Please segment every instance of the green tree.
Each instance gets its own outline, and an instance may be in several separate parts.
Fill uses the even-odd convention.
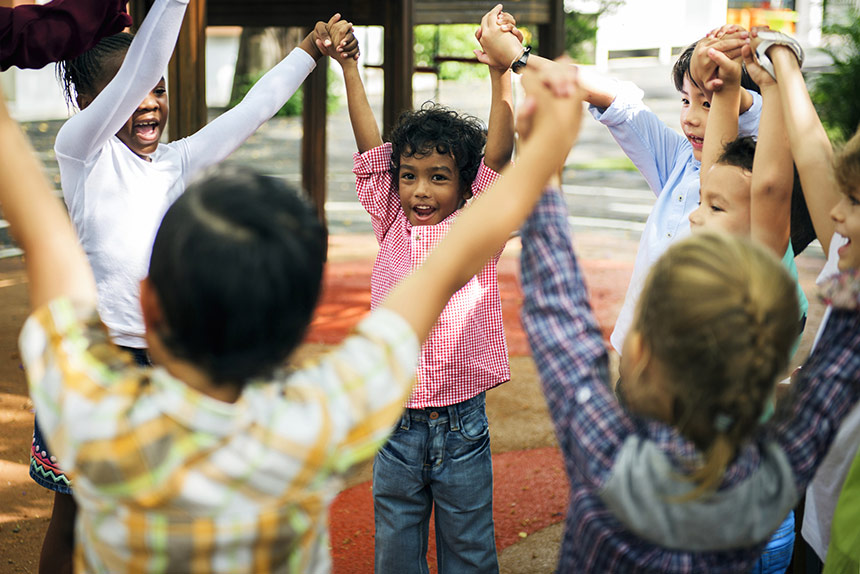
[[[820,74],[812,83],[811,96],[821,119],[833,140],[845,141],[853,135],[860,125],[860,106],[856,103],[860,92],[860,12],[853,8],[847,23],[837,23],[826,26],[824,32],[830,37],[824,50],[832,59],[833,63],[831,69]]]
[[[566,53],[577,62],[584,63],[594,63],[594,44],[598,27],[597,25],[599,17],[603,14],[614,10],[625,3],[625,0],[599,0],[596,13],[585,13],[573,11],[565,13],[565,37]]]

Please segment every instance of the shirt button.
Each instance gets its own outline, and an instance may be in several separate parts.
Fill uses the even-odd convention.
[[[679,196],[678,199],[679,202],[683,202],[683,196]]]
[[[440,414],[436,411],[432,411],[429,415],[430,420],[434,420],[438,419],[439,415]]]
[[[672,233],[670,231],[668,234],[667,232],[667,237],[670,238],[672,237]]]
[[[419,233],[415,233],[414,237],[416,241],[419,241],[420,239],[420,235]]]

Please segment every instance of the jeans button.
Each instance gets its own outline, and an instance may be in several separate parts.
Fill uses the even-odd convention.
[[[432,411],[429,415],[430,420],[434,420],[438,419],[439,415],[440,414],[436,411]]]

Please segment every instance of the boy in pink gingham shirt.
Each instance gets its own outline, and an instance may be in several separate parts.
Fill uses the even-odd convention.
[[[510,379],[496,268],[500,252],[476,275],[453,295],[422,347],[414,389],[393,435],[374,459],[373,484],[375,519],[375,572],[402,573],[427,571],[426,555],[430,513],[435,511],[437,555],[440,572],[498,572],[492,511],[492,466],[484,392]],[[400,281],[421,264],[435,245],[444,237],[467,200],[482,193],[496,181],[499,172],[510,160],[513,149],[513,114],[509,65],[489,66],[493,93],[487,135],[478,120],[437,105],[425,104],[421,109],[402,113],[387,143],[383,143],[354,59],[341,57],[337,47],[320,45],[343,67],[351,122],[359,151],[354,158],[358,198],[370,215],[380,249],[373,268],[371,306],[375,308]]]

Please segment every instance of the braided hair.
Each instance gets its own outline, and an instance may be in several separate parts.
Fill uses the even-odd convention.
[[[75,106],[79,95],[96,96],[102,87],[108,83],[119,67],[111,65],[124,58],[133,38],[133,34],[122,32],[117,34],[103,38],[97,45],[75,58],[58,62],[57,67],[57,76],[64,89],[64,94],[68,105]]]
[[[770,253],[744,239],[729,235],[702,233],[672,246],[653,267],[642,293],[637,313],[636,326],[652,355],[664,369],[673,399],[671,423],[704,453],[703,464],[691,472],[690,479],[697,487],[682,499],[692,499],[718,488],[727,466],[743,443],[752,434],[773,391],[777,376],[787,367],[791,348],[798,334],[798,304],[795,285],[785,269]]]

